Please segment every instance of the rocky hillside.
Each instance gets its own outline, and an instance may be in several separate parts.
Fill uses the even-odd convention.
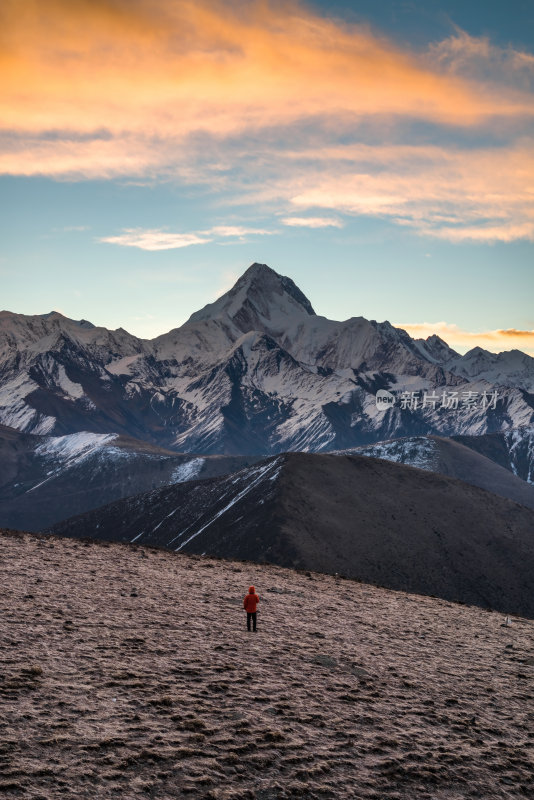
[[[55,525],[52,531],[65,536],[88,537],[160,546],[184,552],[273,563],[284,566],[338,573],[387,587],[442,597],[534,617],[534,511],[458,480],[427,471],[366,456],[351,456],[292,453],[267,459],[231,475],[204,481],[191,481],[122,500]]]
[[[190,797],[201,800],[340,800],[438,800],[473,797],[495,800],[529,797],[534,793],[534,739],[531,717],[534,671],[534,622],[515,617],[508,626],[502,615],[439,600],[380,589],[319,574],[169,553],[132,546],[102,544],[3,532],[0,536],[1,570],[0,791],[5,798],[89,799]],[[246,633],[241,598],[253,581],[261,598],[257,634]]]

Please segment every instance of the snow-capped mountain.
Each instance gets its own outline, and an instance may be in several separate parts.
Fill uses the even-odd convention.
[[[456,358],[460,358],[460,355],[455,351],[442,339],[438,335],[434,334],[424,339],[415,339],[414,342],[424,357],[431,362],[442,365]]]
[[[534,390],[534,358],[516,349],[498,353],[489,352],[479,347],[475,347],[462,356],[457,355],[442,362],[442,366],[454,374],[459,375],[468,379],[481,378],[493,384],[510,386],[514,386],[532,394]]]
[[[356,446],[394,437],[427,434],[476,436],[534,426],[534,399],[528,377],[531,359],[527,356],[511,370],[505,353],[497,371],[489,366],[492,354],[478,360],[459,356],[437,337],[417,341],[387,321],[381,323],[360,317],[338,322],[316,315],[310,302],[289,278],[283,277],[265,265],[253,264],[227,293],[191,316],[185,324],[151,341],[140,340],[121,329],[113,331],[70,320],[57,313],[30,318],[4,311],[0,315],[0,422],[25,432],[62,436],[82,432],[128,435],[176,451],[195,453],[277,454],[286,450],[324,451]],[[390,406],[377,405],[377,390],[390,391]]]
[[[515,349],[498,353],[494,353],[477,346],[462,355],[455,351],[436,334],[423,339],[414,340],[424,357],[451,373],[462,377],[468,380],[475,380],[482,379],[492,384],[519,388],[529,393],[534,393],[534,358],[523,352]]]
[[[85,320],[73,321],[56,312],[30,317],[3,311],[0,314],[0,423],[20,430],[37,434],[56,433],[70,433],[82,430],[99,430],[98,426],[85,426],[81,424],[83,417],[92,417],[99,407],[92,398],[93,394],[112,395],[113,373],[114,365],[142,354],[149,355],[142,341],[121,329],[111,331],[93,325]],[[105,432],[118,432],[118,428],[104,428]]]
[[[509,470],[515,475],[534,486],[534,429],[529,427],[515,429],[478,436],[468,436],[457,435],[452,438],[487,457]]]

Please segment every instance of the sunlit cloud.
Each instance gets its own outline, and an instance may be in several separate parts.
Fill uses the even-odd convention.
[[[270,235],[273,231],[242,226],[229,226],[219,225],[203,231],[185,233],[179,232],[171,232],[160,229],[142,229],[138,228],[124,229],[120,234],[98,238],[98,242],[136,248],[149,251],[177,249],[195,245],[210,243],[218,238],[233,237],[243,241],[246,235]]]
[[[203,244],[212,240],[200,237],[192,233],[171,233],[156,229],[151,230],[129,229],[125,229],[121,234],[107,237],[102,237],[99,241],[106,243],[152,251],[175,249],[186,247],[197,244]]]
[[[534,241],[534,220],[515,224],[512,214],[507,224],[495,225],[466,226],[454,228],[450,227],[427,229],[422,231],[434,237],[454,242],[461,242],[466,241],[492,243],[499,242],[510,242],[522,239]]]
[[[329,19],[300,2],[267,0],[229,3],[216,0],[19,0],[0,4],[0,116],[0,174],[42,175],[61,180],[101,179],[164,180],[201,184],[236,205],[252,195],[256,202],[278,203],[277,214],[285,227],[343,227],[341,222],[320,212],[386,218],[417,233],[454,241],[488,242],[533,239],[534,161],[532,142],[525,139],[526,122],[534,116],[534,55],[511,48],[499,48],[485,37],[472,37],[460,30],[423,52],[407,50],[364,27]],[[163,250],[267,232],[243,230],[237,225],[190,233],[129,229],[102,241],[149,250]],[[408,144],[405,127],[420,122],[436,127],[439,146]],[[448,139],[454,131],[472,134],[470,146],[452,148]],[[360,125],[372,126],[376,133],[367,146],[358,141]],[[476,146],[476,136],[489,138],[498,130],[498,146]],[[316,141],[312,148],[303,132],[314,130]]]
[[[294,216],[292,217],[285,217],[281,219],[282,224],[288,226],[297,227],[320,228],[330,227],[343,228],[343,222],[335,218],[317,217],[298,217]]]
[[[244,226],[237,226],[219,225],[211,228],[204,233],[218,237],[236,237],[241,239],[248,235],[269,235],[273,233],[271,230],[254,228],[248,228]]]
[[[446,341],[451,347],[459,352],[465,352],[477,346],[496,353],[512,349],[519,349],[534,357],[534,330],[499,329],[476,332],[465,330],[454,324],[442,321],[434,323],[394,323],[395,327],[401,328],[408,332],[413,338],[426,338],[435,334]]]
[[[534,240],[534,143],[524,140],[512,146],[465,150],[432,146],[356,146],[332,149],[313,153],[314,161],[324,162],[320,169],[311,169],[291,180],[281,180],[278,189],[294,207],[301,209],[329,209],[347,214],[388,218],[397,225],[411,228],[422,234],[455,242],[471,240],[480,242],[511,241],[519,239]]]
[[[214,0],[156,0],[77,2],[70,0],[47,0],[44,12],[41,0],[19,0],[3,4],[0,19],[3,36],[3,71],[1,113],[6,129],[28,133],[47,131],[60,133],[74,130],[88,134],[104,129],[114,136],[129,132],[167,137],[205,129],[226,134],[247,128],[286,123],[316,115],[402,114],[451,124],[472,125],[487,117],[533,114],[530,95],[519,89],[504,92],[486,81],[471,81],[467,76],[437,70],[432,62],[371,34],[367,28],[333,22],[294,2],[225,3]]]
[[[428,48],[428,61],[439,67],[442,72],[459,75],[469,74],[472,78],[484,81],[491,79],[494,83],[521,87],[529,92],[534,86],[534,55],[511,47],[499,47],[492,43],[488,37],[474,37],[458,28],[455,34],[440,42],[434,43]]]

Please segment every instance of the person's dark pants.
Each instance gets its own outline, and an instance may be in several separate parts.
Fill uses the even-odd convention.
[[[253,631],[256,631],[257,616],[257,612],[247,612],[247,630],[250,631],[251,629],[251,619],[252,621]]]

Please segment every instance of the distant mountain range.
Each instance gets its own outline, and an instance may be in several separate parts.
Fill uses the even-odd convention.
[[[229,476],[181,483],[122,500],[55,525],[51,532],[68,537],[89,537],[163,547],[174,550],[339,574],[395,589],[431,595],[533,617],[534,536],[532,510],[456,479],[411,467],[364,456],[291,453],[268,458]]]
[[[123,434],[173,451],[206,454],[275,454],[290,450],[323,451],[353,447],[395,437],[426,434],[475,436],[517,430],[520,437],[534,427],[534,359],[516,350],[495,355],[477,347],[462,357],[437,336],[417,340],[387,322],[378,323],[358,316],[339,323],[316,315],[311,304],[290,278],[281,276],[265,265],[253,264],[228,293],[194,314],[184,325],[150,341],[141,340],[120,329],[113,331],[65,318],[57,312],[33,317],[0,312],[0,423],[26,433],[58,436],[82,432]],[[377,408],[376,390],[389,390],[396,400],[388,409]]]
[[[123,435],[82,432],[58,437],[27,434],[0,425],[0,525],[23,530],[37,531],[116,500],[185,481],[215,477],[236,472],[260,460],[261,456],[240,456],[179,454]],[[406,464],[457,478],[534,509],[534,486],[516,476],[507,465],[509,454],[504,445],[504,433],[486,437],[473,437],[480,450],[444,437],[422,436],[400,438],[338,452],[365,455]]]
[[[395,439],[340,452],[347,454],[367,455],[373,457],[410,465],[449,476],[515,501],[530,508],[534,508],[534,485],[528,483],[517,476],[517,471],[511,471],[506,464],[510,462],[510,453],[503,447],[501,453],[497,452],[497,442],[493,441],[493,449],[480,443],[488,437],[472,437],[479,444],[480,448],[473,447],[469,438],[465,437],[467,445],[461,443],[464,437],[447,438],[434,436],[419,436]],[[500,437],[506,442],[506,434],[495,434]],[[503,464],[499,463],[498,455],[503,455]],[[488,455],[484,455],[484,450],[488,451]]]

